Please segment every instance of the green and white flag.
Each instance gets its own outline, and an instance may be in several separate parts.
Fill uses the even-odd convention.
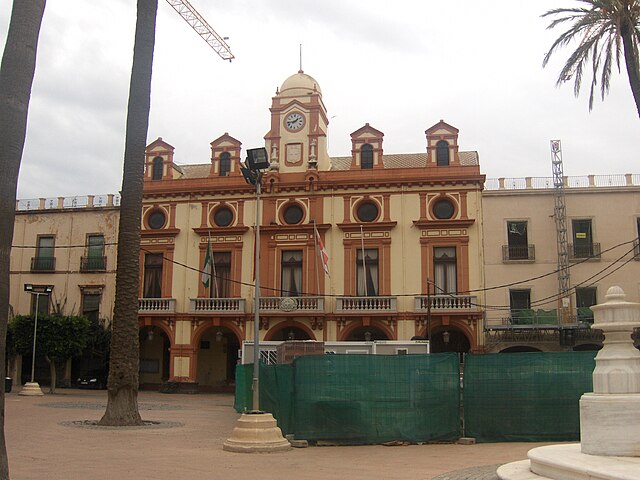
[[[211,280],[212,266],[213,261],[212,257],[210,239],[208,241],[202,273],[201,280],[205,288],[209,288]]]

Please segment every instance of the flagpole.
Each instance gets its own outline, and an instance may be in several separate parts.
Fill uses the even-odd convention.
[[[319,269],[320,265],[318,264],[318,260],[321,254],[318,243],[317,238],[319,234],[317,230],[315,219],[313,220],[314,230],[314,235],[313,233],[316,255],[315,267],[316,273],[316,296],[320,296],[320,282]]]
[[[363,275],[362,277],[364,286],[365,296],[368,297],[368,290],[366,274],[366,263],[365,258],[364,239],[364,235],[363,228],[362,224],[360,224],[361,236],[361,243],[362,259],[363,271]]]

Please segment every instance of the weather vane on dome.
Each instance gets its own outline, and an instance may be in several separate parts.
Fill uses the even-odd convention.
[[[302,44],[299,44],[299,72],[297,73],[304,73],[302,67]]]

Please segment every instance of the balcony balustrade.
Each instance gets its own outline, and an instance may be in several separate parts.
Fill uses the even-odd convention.
[[[535,245],[502,245],[503,259],[504,262],[515,261],[535,261]]]
[[[175,305],[176,301],[172,298],[139,298],[139,313],[175,313]]]
[[[190,312],[195,313],[205,313],[228,314],[236,314],[245,312],[245,299],[241,298],[192,298],[190,301]]]
[[[55,272],[55,257],[44,257],[40,256],[38,257],[32,257],[31,262],[31,272]]]
[[[427,296],[415,296],[415,312],[427,312],[430,304],[430,308],[432,312],[445,310],[464,311],[474,311],[479,310],[477,303],[477,297],[468,295],[435,295]]]
[[[80,269],[82,272],[101,271],[106,270],[106,256],[102,256],[94,257],[90,256],[88,257],[81,257]]]
[[[397,297],[393,296],[366,296],[361,297],[336,297],[336,312],[353,313],[363,313],[367,312],[374,313],[395,313],[397,310]]]
[[[260,312],[290,312],[292,311],[299,312],[324,313],[324,297],[301,296],[299,297],[260,297]]]
[[[599,260],[601,256],[601,252],[600,243],[588,243],[579,245],[573,244],[568,244],[568,251],[570,260],[576,260],[588,259]]]

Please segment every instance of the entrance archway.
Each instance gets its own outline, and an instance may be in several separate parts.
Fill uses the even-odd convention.
[[[431,345],[430,343],[431,353],[455,352],[459,354],[461,363],[463,362],[463,354],[470,352],[470,344],[469,340],[465,334],[458,330],[453,328],[448,328],[439,330],[432,334]]]
[[[139,330],[140,358],[140,374],[139,379],[140,389],[156,389],[169,379],[170,373],[170,340],[167,335],[162,329],[155,326],[146,326]]]
[[[197,346],[197,362],[196,381],[201,391],[225,391],[233,389],[235,382],[235,371],[239,356],[240,342],[235,333],[225,327],[211,327],[201,335]]]
[[[356,328],[350,332],[345,341],[368,341],[385,340],[389,340],[389,339],[385,332],[375,327],[369,326],[362,326]]]

